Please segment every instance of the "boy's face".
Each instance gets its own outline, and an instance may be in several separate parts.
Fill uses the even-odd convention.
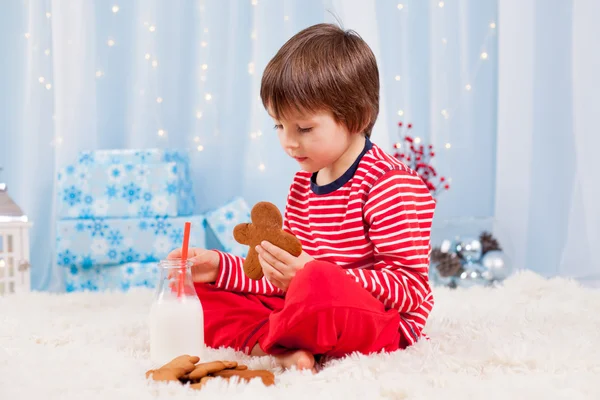
[[[316,172],[324,168],[331,168],[349,148],[351,140],[351,136],[346,127],[336,122],[331,113],[325,111],[308,115],[295,115],[287,120],[278,120],[273,118],[281,145],[285,152],[300,164],[301,169],[310,172]]]

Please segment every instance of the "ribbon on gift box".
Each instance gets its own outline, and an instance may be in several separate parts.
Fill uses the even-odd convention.
[[[189,247],[205,247],[205,228],[203,214],[183,217],[128,218],[108,219],[99,218],[72,220],[58,220],[57,225],[57,264],[64,267],[78,266],[88,270],[99,265],[111,265],[135,262],[156,262],[166,258],[171,251],[181,246],[185,222],[190,221],[192,225]]]
[[[86,269],[80,266],[72,265],[65,270],[65,288],[66,292],[96,291],[126,291],[132,288],[140,287],[149,288],[155,288],[158,282],[160,274],[157,263],[144,263],[135,262],[119,265],[104,266],[96,265],[89,269]]]

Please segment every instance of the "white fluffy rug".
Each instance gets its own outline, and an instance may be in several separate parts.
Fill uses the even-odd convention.
[[[583,288],[574,282],[561,279],[546,280],[529,271],[510,278],[503,287],[494,289],[474,288],[463,290],[436,289],[437,303],[427,328],[431,341],[422,341],[410,349],[386,355],[354,356],[331,362],[317,375],[295,371],[281,373],[276,368],[276,386],[266,388],[257,380],[247,384],[213,379],[199,392],[180,385],[147,382],[143,373],[152,366],[148,360],[148,333],[145,322],[152,293],[144,290],[116,294],[84,293],[61,295],[38,293],[0,298],[0,399],[83,399],[87,400],[215,398],[222,399],[369,399],[382,398],[405,399],[600,399],[600,290]],[[225,349],[211,352],[213,359],[234,359],[245,362],[252,368],[272,368],[270,357],[251,359]]]

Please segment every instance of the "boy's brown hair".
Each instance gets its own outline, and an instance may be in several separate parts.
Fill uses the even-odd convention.
[[[375,56],[364,40],[353,31],[346,31],[335,25],[322,23],[309,27],[301,31],[288,40],[266,66],[261,83],[261,97],[263,104],[276,119],[285,119],[295,112],[302,113],[324,111],[330,111],[337,123],[341,123],[352,133],[361,132],[369,137],[379,111],[379,73]]]

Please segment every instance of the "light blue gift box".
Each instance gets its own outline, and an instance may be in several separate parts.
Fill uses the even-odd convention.
[[[58,201],[57,214],[60,219],[87,219],[101,217],[119,218],[134,217],[175,216],[180,215],[178,206],[179,188],[178,166],[174,162],[151,164],[116,164],[106,165],[92,164],[88,165],[82,164],[70,165],[62,168],[58,176]]]
[[[169,253],[182,245],[185,221],[191,222],[190,247],[205,247],[205,237],[204,216],[200,215],[183,217],[161,217],[149,218],[113,219],[61,220],[57,222],[57,264],[68,268],[76,266],[86,269],[91,269],[97,266],[123,264],[135,262],[156,262],[166,258]]]
[[[64,278],[66,292],[99,291],[126,291],[132,288],[155,288],[158,283],[160,277],[160,273],[157,262],[145,263],[134,262],[120,265],[108,266],[95,266],[90,269],[84,269],[83,267],[74,265],[65,269]]]
[[[206,233],[206,242],[208,248],[221,250],[241,257],[246,257],[248,250],[248,246],[236,242],[233,236],[233,229],[238,224],[251,222],[250,213],[250,208],[242,197],[237,197],[215,210],[209,212],[205,214],[206,219],[205,224],[207,228]]]
[[[190,170],[190,159],[189,154],[186,150],[153,148],[151,149],[111,149],[88,151],[83,151],[79,153],[77,164],[82,165],[104,165],[127,164],[148,164],[148,165],[173,162],[177,165],[178,183],[177,193],[178,195],[178,212],[180,216],[191,215],[195,212],[196,202]]]

